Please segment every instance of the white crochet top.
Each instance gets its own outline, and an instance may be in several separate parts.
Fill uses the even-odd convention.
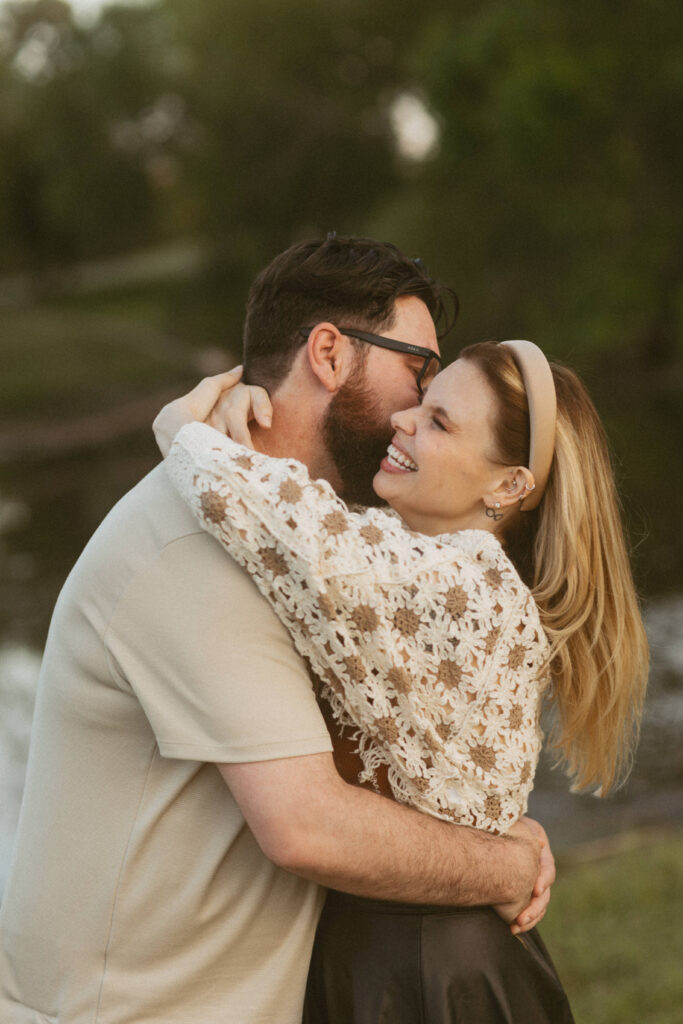
[[[352,513],[324,480],[312,481],[305,466],[297,461],[272,458],[240,446],[205,424],[193,423],[180,430],[166,462],[171,479],[202,524],[250,574],[292,636],[295,645],[313,669],[340,725],[356,726],[364,780],[373,779],[377,766],[388,765],[388,779],[395,797],[437,817],[502,834],[525,812],[542,740],[539,722],[542,693],[549,679],[548,646],[533,599],[495,537],[487,531],[469,530],[432,537],[410,532],[395,513],[374,508]]]

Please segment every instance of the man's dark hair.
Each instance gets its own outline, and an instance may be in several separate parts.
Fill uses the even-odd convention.
[[[458,302],[454,292],[429,277],[420,261],[406,257],[392,244],[359,237],[339,237],[331,233],[324,239],[309,240],[294,245],[279,255],[257,276],[249,292],[243,339],[243,359],[246,381],[273,390],[284,380],[303,341],[300,330],[325,320],[371,332],[392,327],[395,303],[402,296],[415,296],[426,304],[441,336],[450,330],[457,316]]]

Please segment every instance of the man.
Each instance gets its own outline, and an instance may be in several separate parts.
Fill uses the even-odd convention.
[[[333,766],[330,738],[314,698],[309,678],[285,631],[245,575],[195,523],[159,466],[115,507],[87,546],[59,597],[47,644],[37,702],[31,757],[13,867],[0,919],[0,1017],[4,1024],[49,1020],[73,1024],[158,1024],[168,1022],[299,1024],[308,957],[322,897],[318,883],[373,897],[435,903],[525,902],[536,880],[540,845],[522,825],[513,839],[503,839],[436,821],[342,780]],[[255,447],[304,460],[313,474],[325,476],[349,498],[368,498],[367,484],[386,445],[389,413],[416,403],[418,386],[438,368],[435,323],[440,292],[421,268],[390,246],[366,240],[330,238],[293,247],[268,266],[251,288],[245,331],[245,367],[250,380],[271,388],[274,430],[253,429]],[[543,914],[545,896],[528,908],[532,921]],[[537,889],[553,880],[550,865]]]

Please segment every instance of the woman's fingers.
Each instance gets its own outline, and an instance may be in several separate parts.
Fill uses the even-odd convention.
[[[193,420],[203,421],[207,420],[213,408],[223,395],[228,392],[238,384],[242,374],[242,365],[220,374],[205,378],[190,392],[176,401],[185,405],[187,409],[193,413]]]
[[[163,407],[153,422],[153,429],[157,443],[163,455],[167,455],[173,440],[180,428],[187,423],[197,421],[208,421],[214,407],[221,397],[237,385],[242,375],[242,365],[230,371],[203,379],[188,393]]]
[[[248,447],[253,447],[248,424],[251,417],[251,398],[248,387],[242,385],[223,397],[216,406],[213,411],[210,422],[212,426],[226,434],[235,441]]]
[[[254,417],[261,427],[270,428],[272,421],[272,404],[268,393],[263,387],[252,386],[249,388],[251,395],[251,405]]]
[[[272,405],[266,389],[240,384],[242,365],[230,371],[202,379],[189,393],[165,406],[154,420],[153,428],[157,442],[164,456],[168,453],[174,437],[180,428],[187,423],[195,421],[205,422],[231,437],[235,441],[248,447],[253,447],[249,426],[253,419],[263,428],[270,428],[272,421]]]
[[[211,425],[225,433],[235,441],[248,447],[253,447],[249,426],[250,421],[255,420],[261,427],[270,428],[272,421],[272,406],[267,391],[261,387],[246,385],[239,385],[223,395],[213,410],[210,421]]]

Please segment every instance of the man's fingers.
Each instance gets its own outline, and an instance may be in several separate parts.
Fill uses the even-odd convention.
[[[534,897],[526,908],[520,913],[511,927],[512,933],[515,934],[528,931],[537,925],[544,916],[547,910],[550,899],[550,890],[548,889],[541,894]]]
[[[556,874],[555,862],[546,832],[540,824],[533,819],[524,816],[519,823],[528,829],[535,837],[539,845],[539,867],[530,902],[517,916],[511,927],[513,934],[517,934],[528,931],[537,925],[545,915],[551,896],[551,887],[555,880]]]
[[[548,890],[554,884],[556,877],[556,868],[554,858],[550,847],[546,840],[541,849],[540,856],[539,871],[533,892],[534,896],[539,896]]]
[[[554,858],[546,831],[538,822],[526,816],[521,819],[521,823],[533,832],[540,844],[539,869],[533,892],[533,896],[539,896],[554,884],[556,876],[556,870]]]

